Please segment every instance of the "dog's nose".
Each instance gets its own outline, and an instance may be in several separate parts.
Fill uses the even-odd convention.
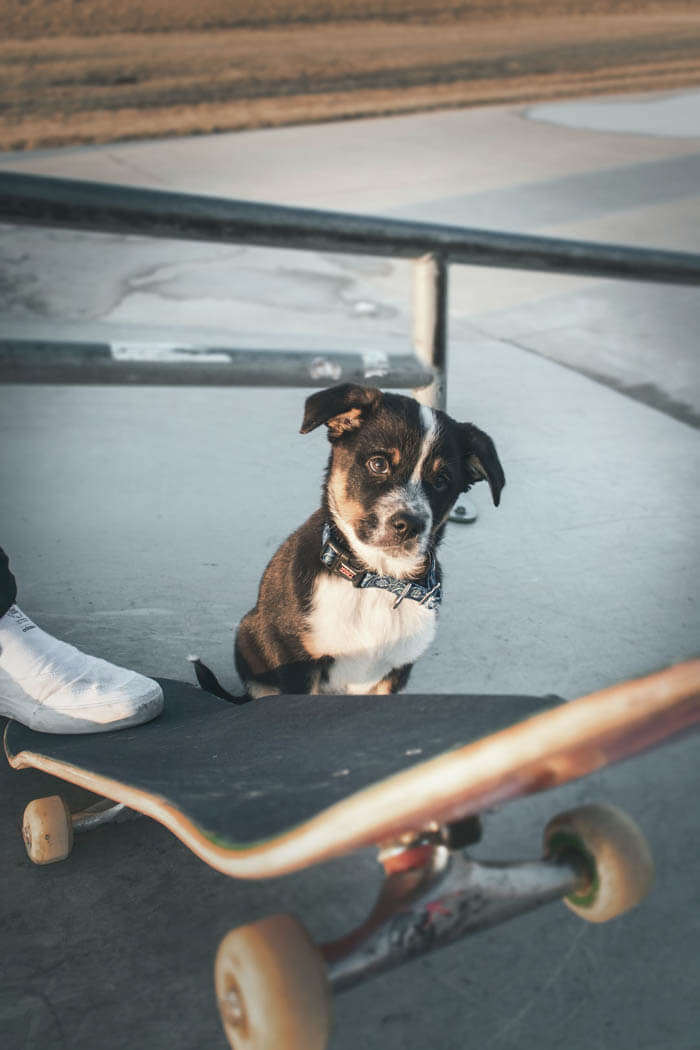
[[[389,524],[398,539],[403,542],[413,538],[419,534],[424,529],[426,518],[407,511],[401,511],[394,514],[390,519]]]

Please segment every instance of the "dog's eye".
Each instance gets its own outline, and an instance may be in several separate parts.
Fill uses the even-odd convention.
[[[370,458],[367,462],[367,466],[371,473],[378,475],[387,475],[390,469],[388,459],[382,455],[377,455]]]
[[[445,473],[441,473],[434,478],[432,485],[435,490],[439,492],[445,491],[448,487],[451,480],[449,475]]]

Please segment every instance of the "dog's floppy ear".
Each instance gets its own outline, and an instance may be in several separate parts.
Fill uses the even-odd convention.
[[[347,383],[312,394],[306,401],[304,418],[300,433],[306,434],[323,424],[327,424],[330,441],[339,438],[344,433],[358,428],[364,420],[377,406],[381,397],[381,390]]]
[[[463,491],[467,491],[476,481],[487,480],[489,485],[494,505],[499,506],[501,492],[505,484],[505,475],[492,439],[484,432],[471,423],[457,424],[463,453],[466,481]]]

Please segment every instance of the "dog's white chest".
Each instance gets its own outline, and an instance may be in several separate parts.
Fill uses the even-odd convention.
[[[436,627],[436,612],[406,598],[395,610],[396,595],[374,588],[359,590],[341,578],[323,575],[316,582],[308,625],[310,646],[315,656],[331,656],[335,659],[330,669],[328,682],[321,687],[325,693],[366,693],[392,670],[415,661],[432,641]]]

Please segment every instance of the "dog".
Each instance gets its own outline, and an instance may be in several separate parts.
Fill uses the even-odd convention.
[[[497,507],[506,478],[492,439],[471,423],[458,423],[442,411],[423,406],[412,398],[353,384],[344,384],[312,394],[306,401],[301,433],[305,435],[325,424],[331,446],[319,509],[280,546],[263,573],[256,606],[241,620],[235,641],[235,666],[246,690],[242,698],[227,692],[200,659],[191,657],[199,684],[220,697],[239,703],[274,694],[394,694],[406,685],[414,663],[433,640],[441,594],[441,571],[436,555],[451,510],[459,495],[485,479]]]

